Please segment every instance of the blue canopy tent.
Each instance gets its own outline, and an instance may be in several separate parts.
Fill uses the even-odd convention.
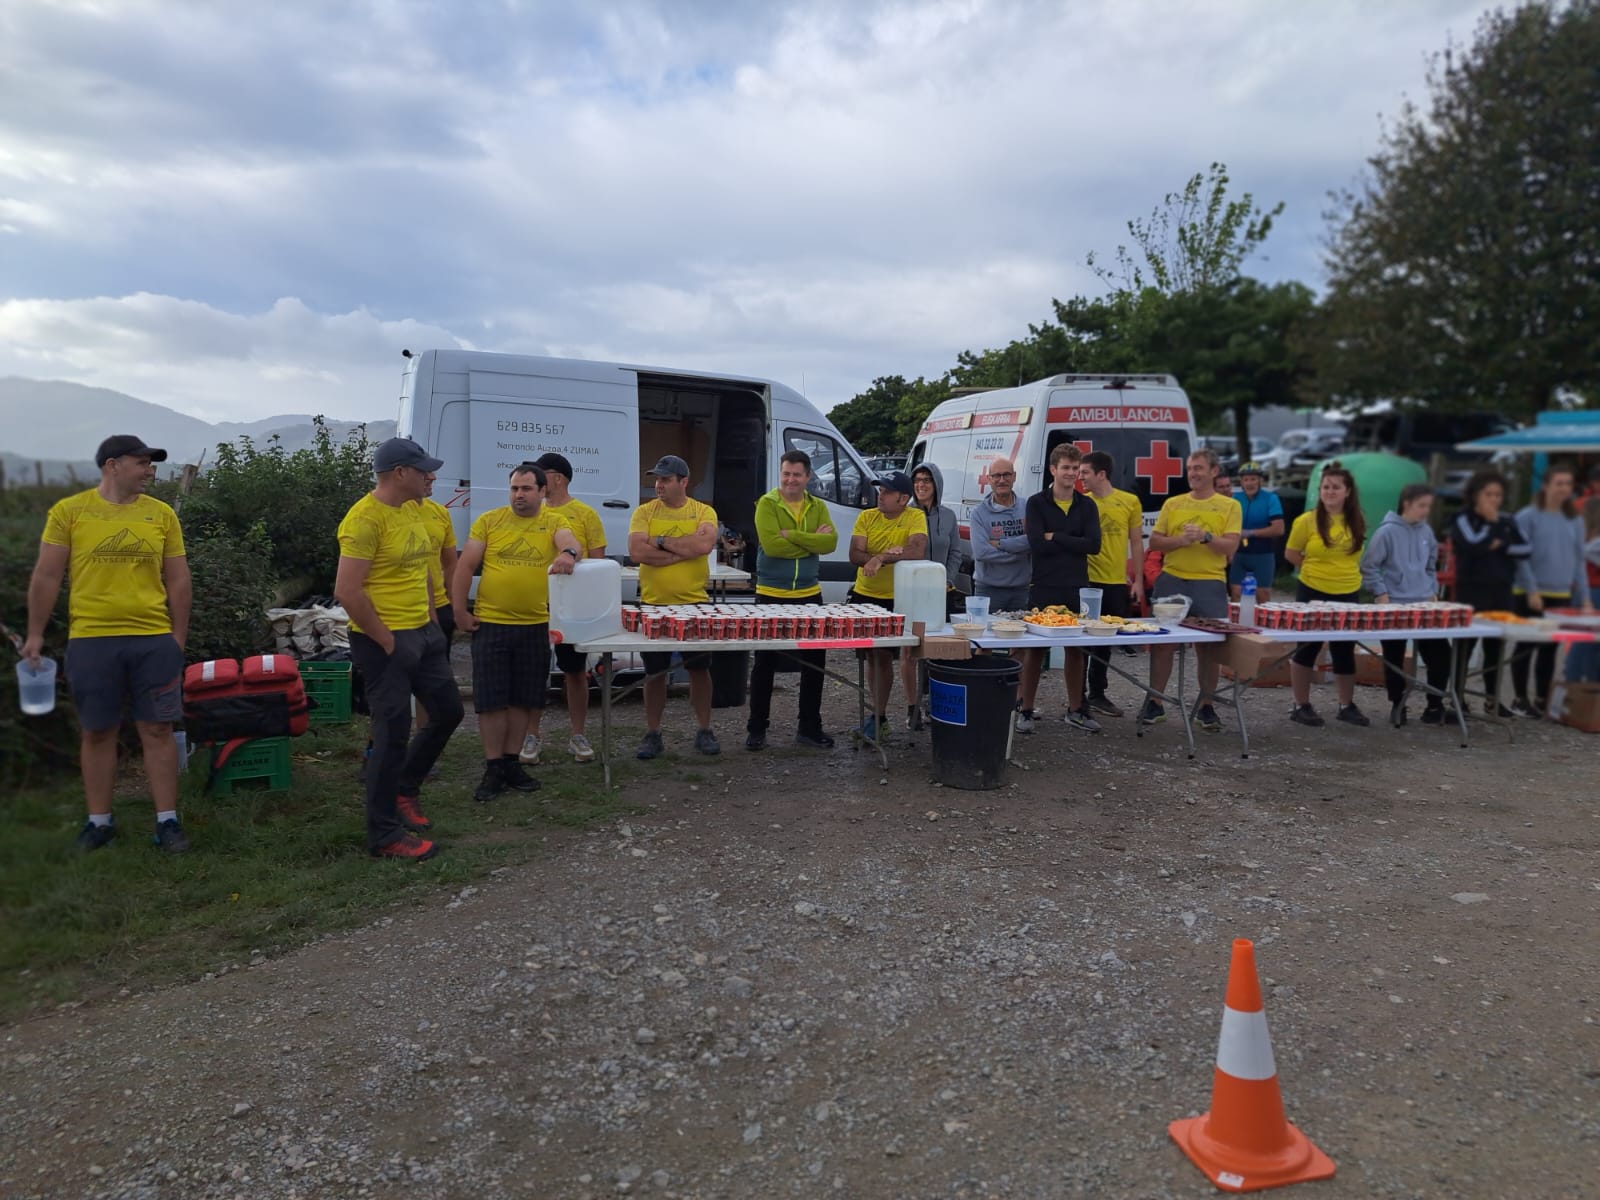
[[[1577,410],[1538,413],[1535,424],[1494,436],[1457,444],[1457,450],[1534,454],[1531,484],[1536,489],[1548,468],[1551,455],[1559,461],[1600,454],[1600,410]],[[1578,484],[1583,482],[1581,470]]]

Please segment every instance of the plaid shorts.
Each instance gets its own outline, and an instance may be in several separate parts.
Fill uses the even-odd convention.
[[[550,680],[551,651],[548,624],[512,625],[482,622],[472,636],[473,688],[474,709],[479,712],[489,712],[512,708],[541,708],[545,706]]]

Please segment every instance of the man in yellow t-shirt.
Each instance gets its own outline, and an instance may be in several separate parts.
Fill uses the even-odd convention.
[[[1128,618],[1143,599],[1142,563],[1144,558],[1142,505],[1136,495],[1114,487],[1110,478],[1116,466],[1111,454],[1093,450],[1082,458],[1079,468],[1080,483],[1097,505],[1101,530],[1101,549],[1088,559],[1089,583],[1102,591],[1101,614]],[[1107,695],[1109,651],[1106,647],[1088,650],[1086,705],[1090,710],[1118,718],[1123,712]]]
[[[1151,593],[1153,600],[1179,594],[1191,597],[1190,615],[1227,621],[1230,611],[1226,577],[1228,562],[1239,547],[1243,511],[1230,495],[1219,494],[1214,487],[1220,464],[1215,451],[1203,447],[1190,455],[1186,466],[1190,492],[1170,498],[1163,505],[1150,538],[1150,548],[1164,555],[1163,569]],[[1196,727],[1211,733],[1222,728],[1212,703],[1220,674],[1220,653],[1210,646],[1197,647],[1200,697],[1194,720]],[[1174,652],[1170,647],[1152,647],[1151,686],[1156,692],[1163,692],[1170,678]],[[1165,719],[1163,704],[1150,697],[1141,709],[1140,722],[1149,725]]]
[[[373,747],[365,777],[368,850],[374,857],[411,861],[425,860],[437,852],[436,843],[418,836],[432,827],[420,806],[420,786],[465,715],[449,660],[448,644],[435,613],[431,575],[441,559],[419,503],[442,464],[409,438],[395,437],[379,445],[374,455],[375,487],[352,506],[338,526],[339,556],[334,594],[349,616],[351,658],[363,677],[371,718]],[[429,723],[411,736],[411,697],[429,712]]]
[[[600,516],[593,507],[571,495],[570,486],[574,476],[573,466],[564,455],[549,451],[535,462],[546,474],[545,508],[559,512],[578,541],[584,557],[598,559],[606,557],[606,534]],[[555,662],[561,673],[570,727],[568,751],[579,764],[593,761],[596,754],[585,733],[589,696],[587,657],[564,644],[554,646]],[[519,758],[524,764],[533,765],[539,763],[542,710],[535,709]]]
[[[864,511],[857,519],[852,532],[849,554],[851,563],[858,566],[855,584],[848,596],[849,601],[892,609],[894,596],[894,563],[924,559],[928,542],[926,515],[921,508],[911,504],[913,481],[903,472],[894,472],[874,482],[878,492],[878,507]],[[874,710],[860,732],[874,742],[888,733],[887,708],[894,681],[894,661],[899,652],[890,650],[874,650],[866,652]],[[907,655],[901,667],[902,685],[909,705],[917,702],[916,661]]]
[[[156,813],[156,844],[171,854],[189,849],[176,812],[178,761],[172,726],[182,715],[181,689],[192,589],[181,529],[172,507],[144,494],[168,452],[146,446],[137,436],[117,435],[102,441],[95,456],[102,475],[97,487],[60,500],[49,510],[29,588],[27,636],[20,653],[36,669],[42,656],[44,634],[64,579],[69,577],[69,622],[65,673],[77,706],[80,728],[80,763],[89,817],[76,841],[84,852],[101,848],[113,839],[112,801],[119,731],[125,706],[131,713],[143,747],[145,771]]]
[[[689,497],[689,467],[682,457],[667,454],[646,473],[654,478],[655,500],[639,505],[629,524],[629,555],[639,566],[640,600],[645,605],[705,604],[710,568],[708,556],[715,549],[719,522],[713,507]],[[642,654],[646,675],[643,691],[647,730],[635,755],[641,760],[653,759],[665,751],[660,729],[666,701],[671,652],[654,652]],[[709,652],[681,656],[690,681],[690,700],[698,725],[694,748],[705,755],[720,754],[720,746],[711,727],[712,689]]]
[[[484,803],[509,788],[524,792],[536,791],[540,783],[526,772],[518,757],[533,716],[544,707],[549,686],[550,664],[548,581],[550,574],[570,574],[582,551],[564,517],[543,505],[547,474],[534,463],[522,463],[510,473],[510,505],[485,512],[474,519],[453,580],[453,595],[458,627],[472,633],[473,697],[485,754],[484,774],[473,798]],[[467,602],[473,575],[482,566],[475,611],[469,612]]]

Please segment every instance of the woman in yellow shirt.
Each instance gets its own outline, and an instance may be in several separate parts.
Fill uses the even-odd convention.
[[[1298,570],[1297,601],[1357,602],[1361,585],[1361,557],[1366,531],[1353,475],[1335,461],[1323,469],[1316,507],[1295,519],[1286,546],[1286,558]],[[1290,720],[1313,728],[1325,724],[1309,702],[1312,676],[1323,642],[1303,642],[1291,659],[1291,681],[1295,704]],[[1371,723],[1354,702],[1355,667],[1353,642],[1335,641],[1329,644],[1339,704],[1338,721],[1364,727]]]

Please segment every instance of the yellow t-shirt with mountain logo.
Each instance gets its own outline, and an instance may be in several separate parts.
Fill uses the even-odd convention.
[[[338,526],[337,536],[341,556],[371,563],[364,587],[382,623],[391,630],[421,629],[431,618],[430,562],[438,566],[438,549],[422,508],[413,502],[397,506],[385,505],[370,492],[355,503]],[[349,628],[355,632],[363,632],[353,619]]]
[[[643,603],[660,605],[704,603],[707,599],[706,585],[709,578],[710,562],[705,555],[659,567],[641,564],[639,573],[640,598]],[[630,533],[644,532],[652,543],[658,537],[688,536],[707,523],[717,527],[718,517],[713,507],[691,498],[686,498],[686,503],[678,508],[670,508],[658,499],[647,502],[635,510],[630,522]]]
[[[450,511],[431,498],[424,498],[419,503],[433,546],[433,560],[429,568],[433,603],[436,608],[448,606],[447,580],[443,578],[442,549],[446,546],[456,550],[457,544]]]
[[[916,504],[908,504],[897,517],[889,518],[877,507],[863,511],[857,519],[851,537],[864,537],[867,552],[872,556],[890,548],[906,545],[913,536],[928,534],[926,515]],[[873,577],[858,568],[853,590],[859,595],[882,600],[892,600],[894,596],[894,564],[886,562]]]
[[[1130,553],[1129,540],[1130,529],[1143,524],[1142,504],[1135,495],[1126,491],[1114,489],[1104,498],[1089,493],[1097,506],[1101,531],[1101,550],[1088,558],[1089,578],[1092,584],[1106,585],[1126,584],[1128,580],[1127,561]]]
[[[485,548],[475,608],[478,619],[493,624],[520,625],[545,624],[549,619],[549,567],[558,552],[553,538],[558,529],[571,529],[563,511],[542,506],[537,516],[520,517],[508,505],[479,515],[470,527],[469,541],[482,542]]]
[[[1202,501],[1188,492],[1170,498],[1162,504],[1153,532],[1167,536],[1179,536],[1186,524],[1195,523],[1215,538],[1242,531],[1242,508],[1231,496],[1214,493]],[[1182,579],[1226,581],[1228,564],[1225,558],[1206,545],[1198,542],[1164,552],[1163,568],[1165,572]]]
[[[1300,580],[1309,587],[1330,595],[1345,595],[1357,592],[1361,589],[1361,547],[1354,545],[1351,532],[1343,514],[1329,514],[1329,530],[1332,541],[1323,541],[1317,526],[1315,508],[1295,518],[1285,548],[1301,552],[1305,557],[1298,571]]]
[[[167,504],[143,494],[127,504],[115,504],[101,497],[94,488],[63,499],[50,508],[41,541],[69,548],[69,638],[156,635],[172,631],[163,571],[164,559],[186,556],[177,514]]]
[[[585,502],[574,498],[559,506],[545,503],[544,507],[561,516],[578,540],[584,557],[588,557],[595,549],[606,546],[607,540],[603,523],[596,509]]]

